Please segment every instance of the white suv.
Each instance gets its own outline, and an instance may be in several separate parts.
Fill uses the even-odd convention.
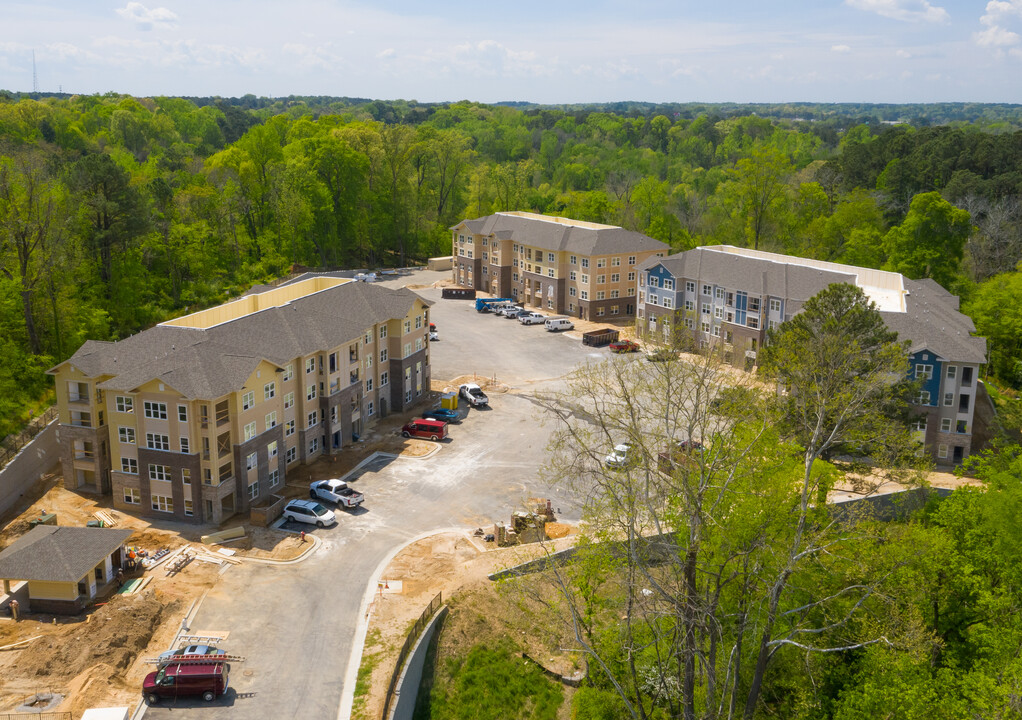
[[[333,512],[317,502],[309,500],[292,500],[284,508],[283,515],[286,520],[301,522],[315,525],[321,528],[336,522],[336,518]]]

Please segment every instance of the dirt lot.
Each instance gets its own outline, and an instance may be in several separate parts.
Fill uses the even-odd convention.
[[[503,635],[513,637],[536,658],[541,658],[548,668],[569,674],[576,668],[576,659],[568,654],[557,652],[555,647],[531,631],[523,635],[523,629],[533,627],[518,606],[519,598],[503,596],[497,584],[487,579],[487,574],[542,555],[544,551],[539,545],[499,548],[467,535],[446,533],[429,537],[406,548],[390,564],[382,576],[387,585],[376,597],[370,611],[370,622],[360,676],[371,667],[371,680],[364,695],[357,690],[353,718],[379,718],[399,650],[412,624],[439,591],[445,603],[455,602],[459,612],[452,613],[443,632],[457,643],[470,645]],[[546,543],[548,548],[562,549],[574,542],[573,536]]]

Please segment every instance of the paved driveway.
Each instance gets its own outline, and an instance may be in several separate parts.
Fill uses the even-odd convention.
[[[363,598],[381,563],[397,548],[417,536],[435,530],[455,527],[469,530],[505,520],[530,497],[549,497],[567,522],[579,519],[580,505],[559,488],[549,488],[538,480],[549,432],[527,392],[530,387],[554,388],[571,368],[591,357],[606,358],[606,351],[591,353],[575,338],[547,332],[541,326],[525,327],[514,321],[476,313],[470,301],[439,300],[440,290],[418,291],[437,302],[431,313],[443,339],[431,348],[434,378],[449,378],[473,372],[489,375],[524,391],[491,396],[491,410],[470,410],[463,423],[451,425],[451,440],[430,458],[379,460],[350,482],[367,500],[356,512],[339,512],[337,526],[316,531],[324,546],[302,563],[285,566],[246,564],[232,568],[207,595],[192,626],[196,629],[231,631],[225,648],[248,659],[232,669],[230,692],[210,706],[198,699],[156,706],[146,711],[146,718],[336,718]]]

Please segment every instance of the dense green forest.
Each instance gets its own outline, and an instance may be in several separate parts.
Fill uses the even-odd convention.
[[[221,301],[251,284],[285,274],[295,264],[317,267],[399,266],[448,251],[448,227],[462,218],[518,208],[622,225],[668,242],[676,251],[711,242],[737,244],[900,271],[914,277],[933,277],[961,295],[981,331],[991,338],[991,373],[1012,387],[1022,384],[1016,349],[1022,341],[1022,322],[1005,322],[1021,288],[1013,269],[1022,256],[1018,199],[1022,186],[1022,110],[1014,106],[949,104],[936,106],[825,105],[723,106],[626,103],[604,106],[434,105],[339,98],[237,99],[100,96],[27,97],[0,93],[0,435],[17,426],[30,403],[48,387],[43,369],[73,352],[86,338],[118,339],[173,315]]]

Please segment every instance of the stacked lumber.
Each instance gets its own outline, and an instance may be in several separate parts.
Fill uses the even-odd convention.
[[[105,527],[113,527],[117,524],[117,520],[112,511],[106,510],[98,510],[94,513],[94,517],[102,522]]]

